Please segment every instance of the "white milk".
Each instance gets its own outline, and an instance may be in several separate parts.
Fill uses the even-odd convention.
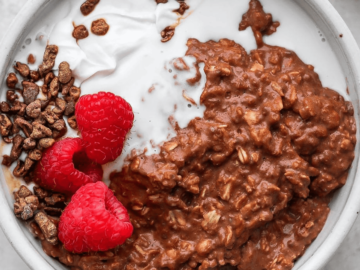
[[[248,10],[248,0],[187,0],[190,8],[181,18],[173,12],[179,5],[175,0],[171,0],[168,4],[156,4],[154,0],[102,0],[90,15],[84,17],[79,10],[84,0],[64,0],[56,2],[57,8],[50,12],[37,23],[24,42],[25,47],[19,52],[14,60],[25,62],[30,52],[38,59],[30,68],[36,69],[41,62],[46,43],[59,45],[59,53],[56,60],[56,68],[61,61],[68,61],[76,79],[76,85],[81,85],[82,95],[95,93],[101,91],[110,91],[125,98],[132,106],[135,114],[135,121],[122,154],[116,161],[104,166],[104,179],[108,180],[109,173],[115,170],[120,170],[124,159],[131,149],[142,149],[147,146],[149,155],[159,150],[150,145],[159,144],[175,134],[167,118],[173,115],[181,127],[185,127],[190,120],[197,116],[202,116],[204,109],[198,102],[205,83],[205,76],[201,65],[202,80],[196,85],[191,87],[185,80],[195,76],[194,60],[191,56],[184,58],[191,70],[178,72],[171,64],[175,58],[184,56],[187,49],[186,43],[189,38],[195,38],[203,42],[225,38],[231,39],[240,44],[248,51],[256,48],[255,40],[250,29],[240,32],[238,27],[243,14]],[[334,89],[346,97],[346,83],[342,70],[334,53],[311,18],[293,1],[285,0],[263,0],[264,10],[273,14],[274,20],[279,20],[281,24],[276,33],[264,39],[267,44],[282,46],[295,51],[305,63],[313,65],[324,86]],[[96,36],[90,32],[92,21],[104,18],[110,26],[109,32],[104,36]],[[77,42],[72,36],[73,22],[77,25],[84,24],[90,33],[89,37]],[[165,27],[180,22],[173,39],[166,43],[162,43],[160,33]],[[191,105],[183,97],[183,90],[199,105]],[[70,128],[67,136],[78,136]],[[6,145],[4,152],[9,153],[11,147]]]

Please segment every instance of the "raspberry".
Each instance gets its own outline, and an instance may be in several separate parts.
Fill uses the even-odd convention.
[[[104,92],[100,92],[97,94],[82,96],[76,105],[76,117],[78,126],[85,144],[87,156],[101,165],[115,160],[121,154],[126,135],[132,127],[134,116],[131,106],[122,98],[111,93]]]
[[[34,181],[42,187],[58,192],[73,194],[82,186],[89,183],[93,183],[102,180],[103,172],[102,167],[89,159],[86,155],[82,140],[79,138],[68,138],[57,142],[51,147],[44,152],[41,160],[37,165],[35,169],[35,174]]]
[[[132,234],[133,228],[126,209],[117,199],[109,188],[101,181],[96,183],[88,184],[80,188],[75,194],[61,216],[58,229],[58,237],[68,251],[78,253],[94,251],[106,251],[124,243]]]

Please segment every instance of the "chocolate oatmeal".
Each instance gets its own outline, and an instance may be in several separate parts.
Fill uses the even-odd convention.
[[[328,206],[334,192],[345,184],[354,155],[356,127],[353,105],[336,92],[323,86],[313,66],[303,63],[296,53],[285,48],[264,44],[263,35],[272,35],[281,23],[273,21],[271,14],[265,13],[259,0],[251,0],[248,12],[243,16],[239,29],[252,28],[258,48],[248,54],[242,46],[228,39],[204,42],[188,39],[186,55],[195,58],[196,77],[187,80],[187,84],[194,85],[201,79],[199,65],[204,64],[206,83],[199,101],[205,108],[204,116],[192,119],[186,128],[180,128],[171,115],[170,120],[177,135],[161,144],[159,154],[149,155],[134,149],[127,158],[120,172],[110,174],[111,187],[118,199],[127,209],[135,232],[124,244],[108,251],[77,254],[67,251],[57,237],[59,219],[67,201],[63,195],[34,187],[34,193],[23,186],[15,195],[14,211],[17,217],[27,221],[31,231],[41,241],[44,252],[74,270],[116,269],[135,270],[166,270],[215,269],[262,270],[266,269],[289,270],[322,230],[330,210]],[[32,74],[27,65],[17,62],[15,68],[23,80],[21,94],[15,88],[19,81],[16,73],[10,73],[7,79],[7,101],[0,104],[1,114],[0,130],[5,142],[13,144],[11,154],[2,160],[6,167],[17,161],[14,175],[29,181],[34,164],[40,160],[44,150],[50,147],[66,133],[65,115],[71,128],[76,128],[75,105],[81,94],[80,88],[76,87],[69,63],[60,63],[58,77],[52,72],[58,47],[50,44],[46,50],[43,63],[39,68],[39,77],[45,81],[41,89],[35,82],[36,74]],[[76,26],[73,35],[77,40],[89,34],[84,26]],[[99,1],[86,1],[82,7],[83,14],[88,15]],[[169,26],[162,33],[163,42],[170,41],[176,28]],[[174,69],[189,70],[183,58],[174,60]],[[104,33],[106,26],[101,22],[90,28],[92,32]],[[183,90],[183,97],[194,106],[198,104]],[[180,1],[179,13],[186,11],[186,3]],[[36,98],[40,91],[48,98],[43,100]],[[27,153],[25,161],[19,159],[23,151]],[[19,102],[19,95],[23,96],[24,102]],[[168,0],[156,0],[158,4]]]
[[[85,16],[89,15],[92,11],[93,12],[96,7],[96,5],[101,1],[99,0],[89,0],[85,1],[81,6],[80,9],[81,13]]]
[[[89,33],[87,29],[84,25],[75,26],[75,23],[74,25],[74,29],[72,35],[76,40],[77,41],[81,39],[84,39],[88,37],[89,35]]]

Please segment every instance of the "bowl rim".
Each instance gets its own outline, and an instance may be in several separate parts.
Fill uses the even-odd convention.
[[[360,179],[360,172],[358,172],[359,164],[358,164],[354,181],[346,203],[339,218],[326,238],[308,260],[298,268],[304,270],[319,269],[325,265],[332,256],[348,234],[356,219],[360,208]],[[5,191],[7,187],[0,183],[0,226],[8,240],[26,264],[32,269],[52,270],[54,269],[46,259],[37,251],[33,245],[25,235],[22,229],[19,225],[11,207],[6,200]],[[342,18],[329,1],[319,0],[305,0],[305,1],[321,18],[334,33],[343,33],[344,37],[340,45],[344,52],[348,64],[354,77],[356,92],[360,97],[360,61],[355,61],[360,58],[360,50],[350,30]],[[26,29],[27,23],[43,10],[47,5],[56,0],[28,0],[19,12],[9,27],[0,44],[0,77],[4,76],[9,65],[15,48]],[[304,0],[295,0],[299,2]]]

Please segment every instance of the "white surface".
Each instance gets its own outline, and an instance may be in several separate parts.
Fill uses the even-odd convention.
[[[357,265],[359,264],[360,260],[356,260],[356,252],[360,245],[357,243],[359,238],[349,236],[352,241],[345,241],[342,247],[325,269],[328,270],[337,269],[341,267],[343,269],[357,269]],[[28,269],[15,254],[2,233],[0,235],[0,269]],[[18,9],[17,7],[21,6],[26,0],[19,0],[15,3],[9,4],[10,1],[0,0],[2,8],[0,12],[0,25],[1,29],[5,29],[6,27],[12,19]],[[344,18],[350,18],[354,12],[359,11],[359,1],[341,0],[336,1],[331,1],[336,4],[343,5],[349,1],[349,6],[344,5],[349,11],[349,15],[345,15]],[[350,234],[354,234],[359,237],[360,227],[358,223]],[[353,23],[348,25],[353,25],[358,32],[359,33],[354,35],[359,39],[360,33],[355,27],[360,24]],[[345,253],[349,253],[353,250],[353,257],[346,256]],[[347,9],[343,9],[338,12],[343,13],[347,12]],[[2,38],[3,32],[2,30],[0,33],[0,38]],[[13,255],[8,254],[9,252]],[[358,230],[354,229],[358,228]]]

